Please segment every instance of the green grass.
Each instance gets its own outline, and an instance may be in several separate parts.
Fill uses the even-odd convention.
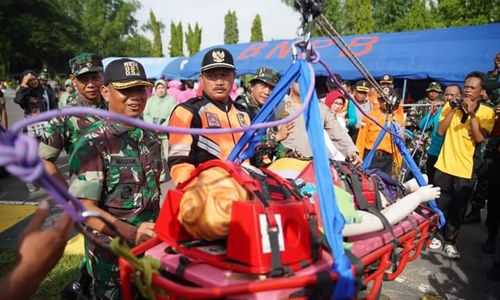
[[[79,268],[83,257],[82,255],[64,255],[61,259],[53,270],[52,270],[41,284],[32,299],[60,299],[59,293],[70,282],[77,278],[79,272]],[[9,272],[16,264],[16,250],[9,248],[0,248],[0,276],[2,276]]]

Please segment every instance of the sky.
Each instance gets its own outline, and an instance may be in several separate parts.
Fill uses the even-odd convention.
[[[192,27],[197,22],[202,29],[201,49],[212,46],[224,44],[223,40],[224,26],[224,17],[229,10],[235,11],[238,21],[239,43],[249,42],[250,38],[252,22],[256,14],[260,15],[262,23],[262,29],[264,40],[290,39],[297,37],[297,29],[300,24],[300,14],[284,4],[279,0],[164,0],[139,0],[142,6],[135,14],[140,26],[149,20],[149,11],[153,10],[156,18],[166,25],[162,33],[163,51],[167,57],[170,38],[170,21],[177,23],[181,21],[185,33],[189,23]],[[152,40],[151,32],[142,33]],[[187,56],[187,48],[184,40],[184,52]]]

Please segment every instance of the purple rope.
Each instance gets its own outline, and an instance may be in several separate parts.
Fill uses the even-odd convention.
[[[87,219],[81,214],[86,210],[80,202],[69,193],[67,189],[45,172],[43,164],[38,155],[38,143],[36,139],[21,132],[24,128],[35,123],[46,121],[56,117],[92,115],[128,124],[145,129],[163,133],[166,132],[186,134],[224,134],[241,132],[277,126],[289,123],[299,117],[310,102],[314,86],[309,89],[302,106],[295,112],[283,119],[264,123],[256,124],[240,128],[202,129],[164,126],[148,123],[139,119],[127,117],[116,113],[98,109],[83,107],[74,107],[44,112],[36,116],[28,117],[15,123],[9,130],[0,129],[0,166],[4,166],[10,173],[25,182],[35,182],[42,186],[53,199],[77,222],[83,222]],[[312,55],[317,61],[319,55],[315,50]]]
[[[207,134],[225,134],[249,131],[264,128],[273,127],[289,123],[299,117],[306,107],[302,107],[292,114],[285,118],[280,120],[256,124],[251,125],[239,128],[202,129],[198,128],[188,128],[158,125],[146,122],[140,119],[127,117],[120,114],[99,109],[83,107],[72,107],[59,110],[46,111],[36,116],[26,118],[15,123],[9,130],[7,134],[9,140],[15,139],[15,134],[9,134],[9,132],[16,133],[21,133],[23,128],[35,123],[49,120],[56,117],[71,116],[78,116],[89,115],[98,116],[105,119],[110,119],[137,127],[162,133],[176,133],[196,135]]]

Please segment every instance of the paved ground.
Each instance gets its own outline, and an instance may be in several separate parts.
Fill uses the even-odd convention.
[[[382,299],[420,299],[427,294],[432,294],[440,296],[444,299],[455,300],[455,299],[486,300],[500,299],[500,284],[486,280],[485,273],[491,264],[492,256],[481,252],[479,247],[486,237],[486,229],[483,224],[464,225],[460,238],[459,245],[462,255],[462,259],[458,261],[453,261],[446,258],[439,252],[424,251],[421,258],[408,265],[403,273],[394,282],[384,282]],[[42,191],[29,193],[24,183],[11,176],[0,180],[0,247],[4,246],[15,247],[19,234],[28,222],[37,202],[41,199],[49,197]],[[12,95],[7,94],[7,106],[10,124],[23,117],[22,112],[12,101]],[[81,249],[81,238],[77,234],[70,243],[66,251],[77,252]],[[67,168],[67,159],[63,156],[58,163],[61,168]],[[54,206],[52,216],[54,218],[61,210]],[[169,187],[164,186],[163,190]]]

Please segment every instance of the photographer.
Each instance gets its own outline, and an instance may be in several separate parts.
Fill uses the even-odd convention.
[[[460,227],[463,222],[465,212],[481,162],[480,157],[480,149],[478,145],[485,141],[488,134],[492,131],[494,123],[494,112],[492,108],[480,104],[481,95],[484,91],[484,74],[479,72],[472,72],[465,78],[463,98],[462,102],[455,99],[444,105],[438,128],[438,134],[445,137],[442,148],[435,166],[434,184],[441,188],[442,193],[438,203],[445,214],[447,222],[443,230],[443,234],[445,242],[444,251],[449,258],[457,259],[461,256],[456,247],[456,241]]]
[[[43,94],[44,92],[37,75],[34,71],[30,70],[25,70],[21,75],[21,81],[20,86],[18,90],[14,99],[14,102],[18,104],[24,111],[24,115],[27,116],[31,114],[30,101],[29,97],[33,97],[33,95],[41,99],[43,98]]]

